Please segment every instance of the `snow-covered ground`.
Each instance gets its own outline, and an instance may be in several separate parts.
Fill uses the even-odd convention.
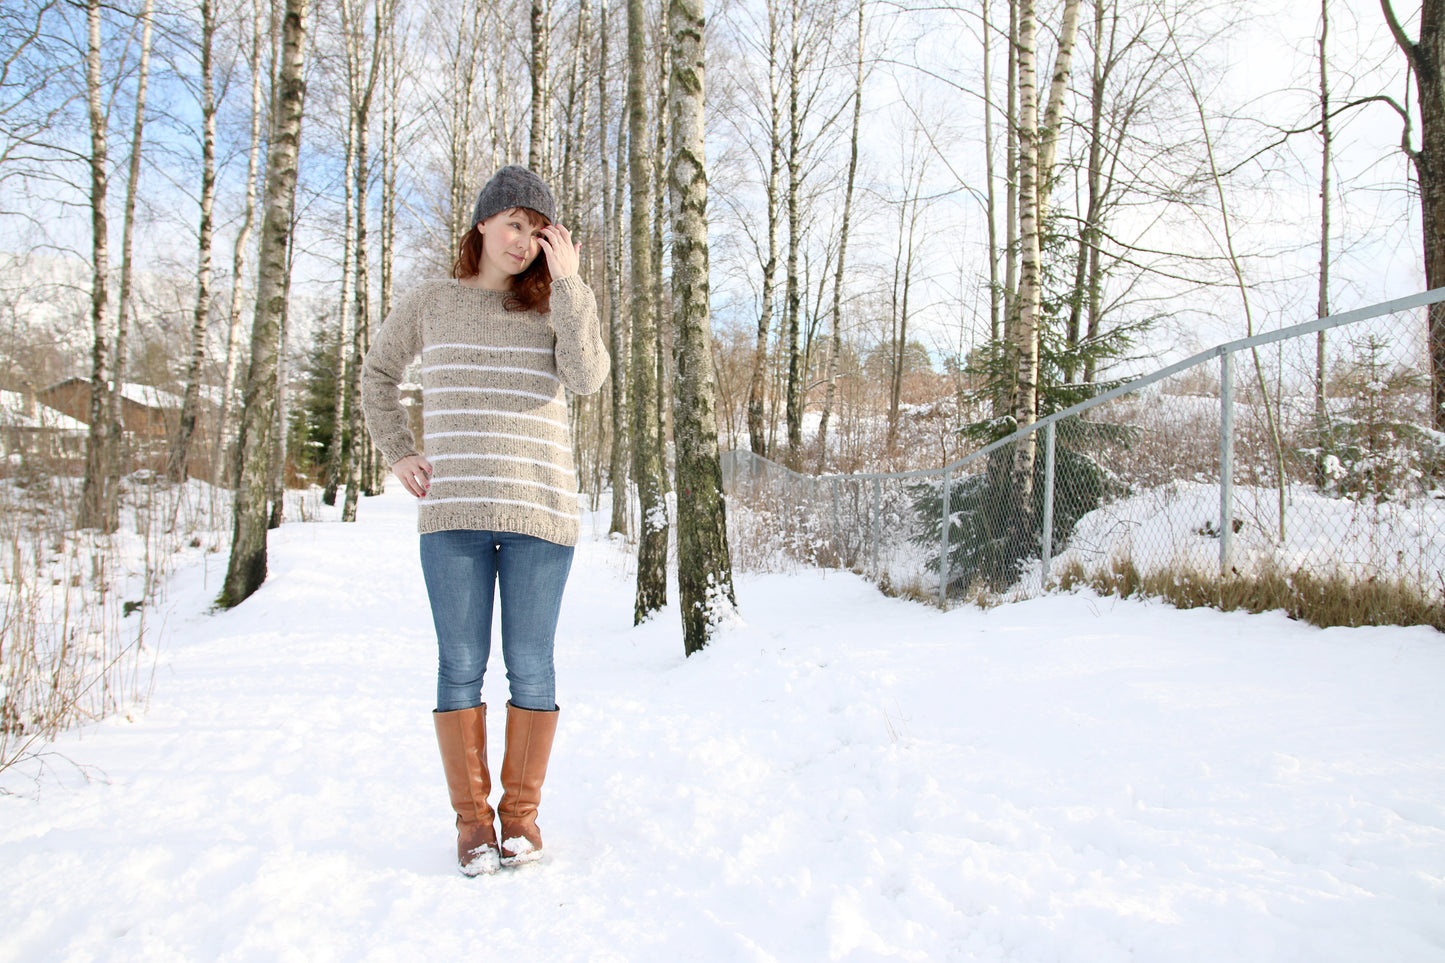
[[[549,855],[543,863],[472,880],[455,872],[452,826],[432,731],[433,645],[407,496],[399,491],[362,503],[360,523],[292,523],[273,533],[270,580],[233,612],[207,611],[224,571],[224,556],[179,571],[168,597],[167,637],[150,707],[63,738],[38,785],[10,772],[0,804],[0,960],[331,960],[506,959],[614,961],[1016,960],[1027,961],[1441,961],[1445,945],[1445,638],[1426,628],[1317,629],[1283,619],[1073,595],[947,613],[885,597],[854,575],[811,572],[740,578],[742,619],[699,656],[683,659],[676,607],[634,629],[629,559],[611,542],[583,537],[558,640],[561,726],[540,817]],[[498,730],[506,691],[495,652],[487,695]]]

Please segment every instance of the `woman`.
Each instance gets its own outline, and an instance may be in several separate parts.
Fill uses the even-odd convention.
[[[450,278],[426,281],[403,297],[384,321],[365,360],[362,375],[363,404],[371,437],[403,484],[419,500],[420,555],[438,642],[437,706],[433,718],[458,830],[458,862],[469,877],[541,857],[543,846],[535,819],[559,712],[554,699],[553,644],[557,616],[578,533],[577,491],[563,388],[587,395],[599,389],[610,368],[591,291],[577,275],[579,247],[557,220],[552,192],[524,166],[506,166],[482,187]],[[499,589],[503,656],[509,685],[498,842],[491,805],[485,707],[479,697],[490,649],[493,598]],[[420,354],[425,456],[417,448],[397,389],[405,370]]]

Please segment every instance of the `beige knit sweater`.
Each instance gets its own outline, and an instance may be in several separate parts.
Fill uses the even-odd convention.
[[[564,387],[586,395],[599,389],[610,368],[591,289],[575,275],[552,282],[550,314],[506,311],[506,293],[466,287],[454,280],[428,280],[402,297],[381,325],[362,368],[362,402],[370,435],[389,464],[419,452],[397,390],[407,366],[421,354],[425,456],[434,469],[428,494],[420,500],[418,524],[422,533],[453,529],[492,530],[532,535],[563,545],[575,544],[578,533],[577,483],[571,447]]]

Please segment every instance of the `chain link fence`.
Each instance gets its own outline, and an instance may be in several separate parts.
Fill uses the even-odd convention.
[[[731,542],[739,569],[764,568],[780,559],[859,571],[887,592],[936,602],[1016,600],[1083,583],[1111,593],[1156,595],[1181,603],[1285,610],[1321,624],[1422,623],[1445,627],[1445,435],[1434,428],[1426,306],[1445,301],[1445,288],[1218,346],[1042,420],[940,469],[886,474],[804,475],[742,450],[722,455]]]

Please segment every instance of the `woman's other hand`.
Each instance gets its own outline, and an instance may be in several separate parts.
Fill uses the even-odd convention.
[[[573,244],[569,229],[562,225],[555,223],[547,225],[537,236],[544,252],[551,277],[553,281],[578,274],[580,259],[580,242]]]
[[[429,487],[433,469],[429,462],[421,455],[411,455],[399,460],[391,466],[394,473],[401,481],[408,492],[419,498],[425,496]]]

